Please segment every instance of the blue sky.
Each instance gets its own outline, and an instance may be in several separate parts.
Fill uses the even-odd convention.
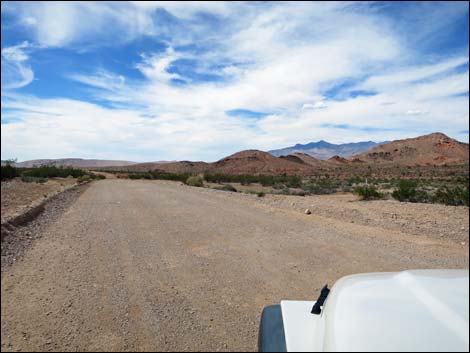
[[[7,2],[2,2],[1,157],[20,159],[77,157],[136,160],[216,160],[239,150],[251,148],[266,150],[325,139],[332,143],[391,140],[440,131],[462,141],[468,141],[469,109],[469,2],[252,2],[68,2]]]

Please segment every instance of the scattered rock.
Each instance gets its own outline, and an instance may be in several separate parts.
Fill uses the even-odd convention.
[[[310,215],[311,213],[312,212],[308,209],[306,209],[304,213],[307,215]]]

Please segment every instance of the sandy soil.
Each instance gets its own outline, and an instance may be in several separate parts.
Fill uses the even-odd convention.
[[[260,203],[276,208],[301,212],[309,209],[313,215],[325,220],[335,220],[347,224],[357,224],[371,227],[380,232],[384,229],[402,233],[407,237],[415,236],[445,239],[459,243],[468,243],[469,233],[469,208],[461,206],[449,206],[438,204],[430,204],[399,202],[395,200],[384,200],[362,201],[355,195],[349,193],[345,194],[323,195],[305,197],[273,195],[256,200]]]
[[[48,198],[76,184],[76,179],[70,178],[60,178],[50,179],[44,183],[30,183],[22,182],[20,178],[15,178],[15,179],[1,183],[1,223],[17,215],[22,213],[36,204],[43,201],[43,199]]]
[[[349,200],[348,196],[316,197],[258,196],[191,187],[172,182],[116,179],[93,182],[74,203],[44,229],[21,260],[2,273],[1,332],[2,351],[31,350],[103,350],[184,350],[256,350],[258,324],[262,307],[286,299],[314,299],[325,283],[333,284],[340,277],[353,273],[424,268],[469,268],[468,245],[463,246],[459,241],[468,242],[468,208],[449,208],[433,205],[404,205],[385,201],[366,203]],[[455,222],[456,236],[435,236],[419,229],[424,227],[444,229]],[[404,228],[390,221],[394,217],[408,221]],[[302,213],[307,204],[312,208],[312,215]],[[432,226],[422,225],[429,221],[435,221]]]

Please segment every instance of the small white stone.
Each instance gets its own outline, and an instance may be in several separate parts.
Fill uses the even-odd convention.
[[[304,213],[307,215],[310,215],[311,213],[312,212],[308,209],[306,209]]]

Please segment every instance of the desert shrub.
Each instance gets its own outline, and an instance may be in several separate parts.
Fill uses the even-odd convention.
[[[407,201],[412,202],[416,202],[417,194],[417,182],[412,180],[400,180],[398,183],[398,189],[394,191],[393,190],[392,197],[402,202]]]
[[[1,166],[1,180],[11,179],[20,175],[18,169],[9,164],[8,164],[4,166]]]
[[[97,180],[95,179],[103,180],[101,179],[106,179],[106,176],[105,175],[90,173],[92,174],[89,174],[91,178]]]
[[[447,186],[443,186],[438,189],[432,199],[433,202],[446,204],[447,205],[452,205],[457,206],[464,205],[469,206],[469,190],[468,185],[464,186],[457,185],[452,187]]]
[[[149,180],[154,179],[153,174],[149,172],[140,173],[140,172],[138,173],[133,173],[129,174],[129,179],[145,179]]]
[[[300,188],[302,185],[302,179],[298,176],[290,176],[292,177],[288,177],[286,181],[286,186],[290,188]]]
[[[291,193],[291,192],[290,188],[286,187],[284,187],[280,192],[280,194],[286,195],[290,195]]]
[[[362,178],[358,177],[351,177],[347,179],[347,182],[346,180],[348,186],[352,186],[356,184],[360,184],[360,183],[364,182]]]
[[[292,176],[282,175],[278,176],[264,175],[240,175],[218,174],[209,174],[204,176],[204,178],[207,182],[216,183],[240,183],[243,185],[248,185],[254,183],[259,183],[264,186],[277,186],[286,187],[297,188],[301,187],[302,183],[302,179],[298,176]]]
[[[312,179],[307,183],[302,185],[302,189],[307,193],[319,195],[336,193],[341,185],[341,181],[328,179],[320,179],[316,180]]]
[[[201,187],[203,186],[203,178],[200,176],[191,176],[187,178],[185,183],[190,186]]]
[[[185,182],[192,175],[185,173],[178,174],[174,173],[166,173],[157,171],[153,171],[151,172],[150,172],[153,178],[153,179],[160,180],[167,180]]]
[[[392,197],[396,199],[401,202],[420,202],[422,203],[433,202],[433,197],[431,192],[427,191],[424,186],[418,187],[418,182],[414,180],[400,180],[398,184],[398,188],[392,193]]]
[[[77,182],[82,183],[87,182],[92,180],[91,176],[86,174],[87,175],[83,175],[77,178]]]
[[[250,190],[249,191],[245,191],[245,193],[250,194],[257,195],[259,197],[264,197],[266,195],[265,192],[260,191],[258,192]]]
[[[360,196],[362,200],[367,200],[380,199],[384,197],[384,195],[378,191],[374,185],[365,185],[357,186],[354,190],[355,193]]]
[[[35,177],[27,176],[23,175],[21,178],[22,181],[25,182],[29,183],[33,182],[40,183],[44,183],[48,181],[48,178],[39,177]]]
[[[41,177],[45,178],[58,177],[67,177],[71,176],[77,178],[86,175],[85,171],[80,169],[69,167],[63,167],[49,166],[45,165],[38,167],[29,169],[23,172],[22,175],[34,177]]]
[[[218,188],[220,190],[232,192],[237,192],[237,189],[230,184],[224,184],[222,187]]]

